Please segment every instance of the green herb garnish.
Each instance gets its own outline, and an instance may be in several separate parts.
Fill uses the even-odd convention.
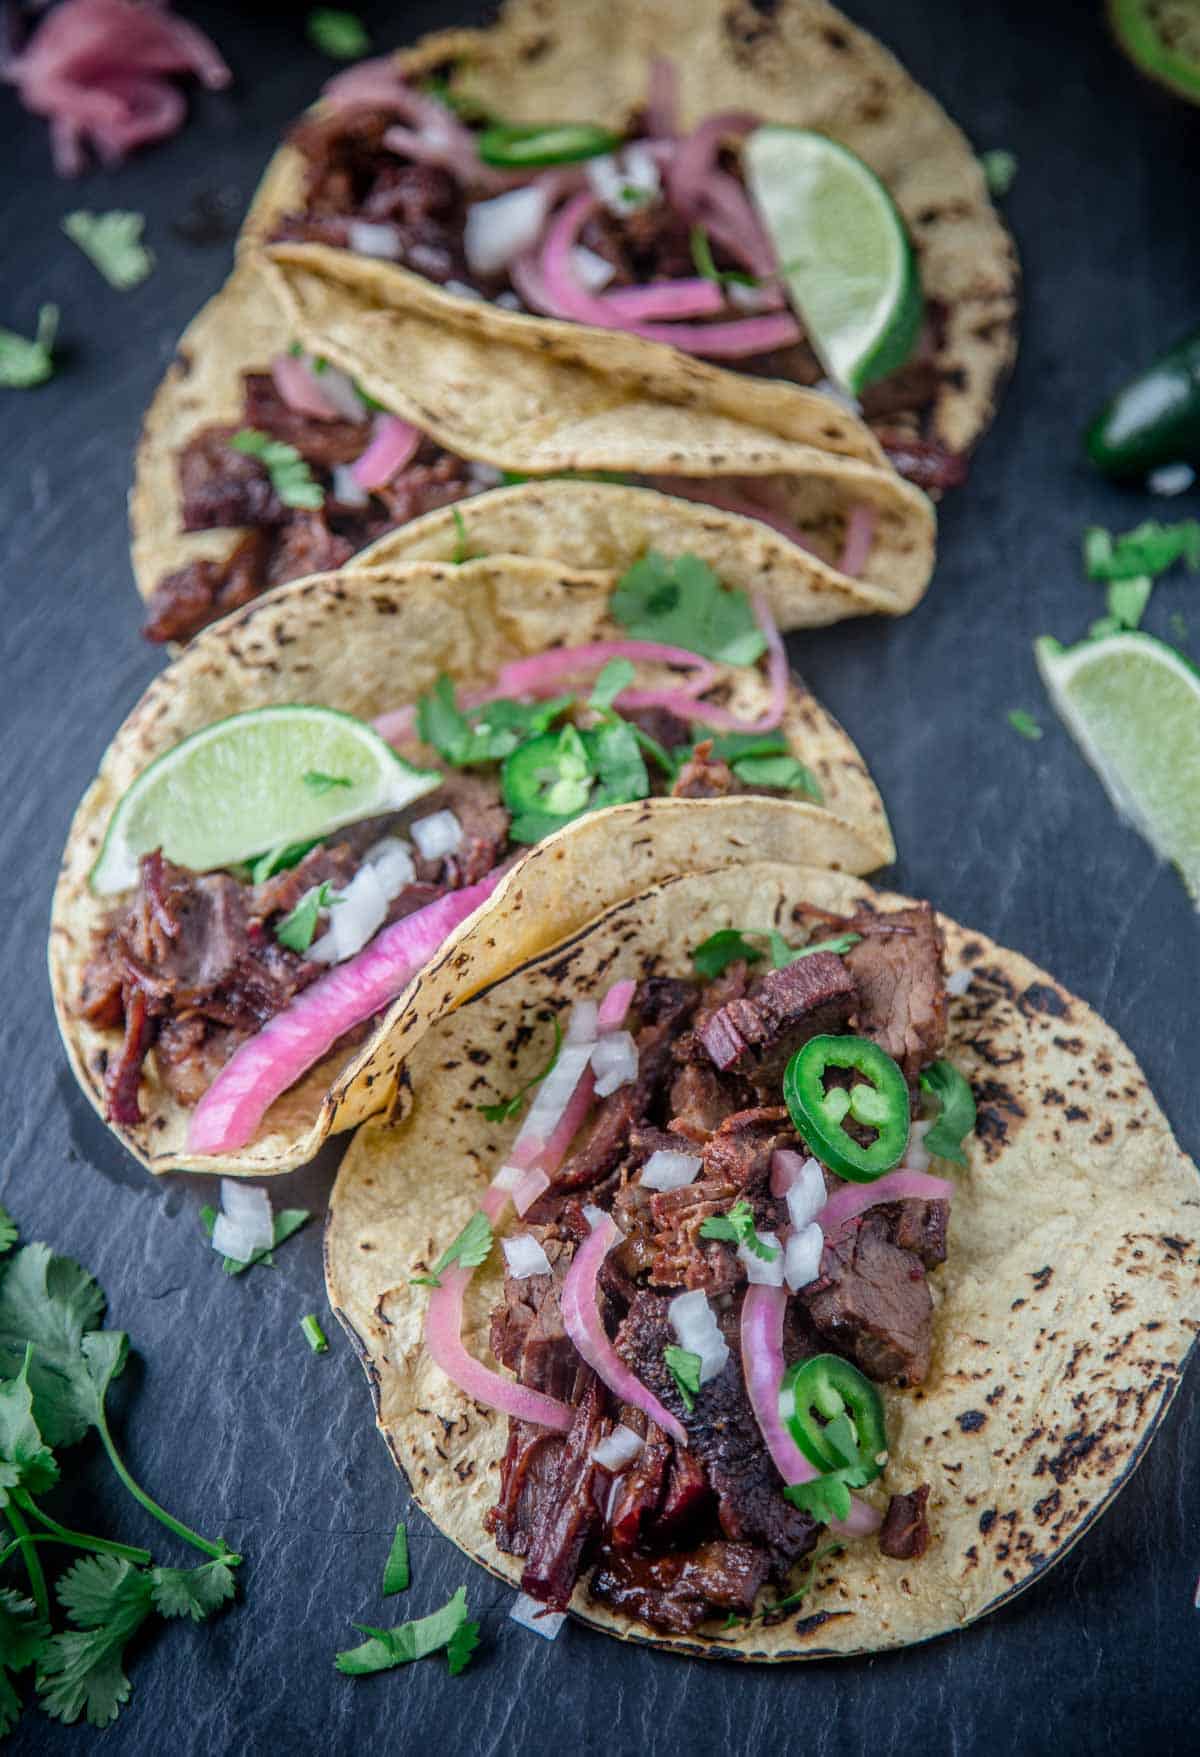
[[[622,576],[611,599],[611,612],[633,638],[675,645],[732,665],[752,665],[764,652],[767,645],[746,593],[724,588],[716,574],[703,560],[691,553],[669,558],[651,549]]]
[[[282,844],[264,853],[251,863],[249,869],[250,882],[256,885],[262,883],[279,872],[290,869],[298,864],[310,850],[318,845],[317,839],[293,844]]]
[[[1010,726],[1024,738],[1035,742],[1043,736],[1043,730],[1032,714],[1023,709],[1014,709],[1009,711],[1006,717]]]
[[[307,952],[314,938],[319,914],[340,904],[344,899],[334,894],[330,881],[323,881],[305,893],[296,906],[274,929],[275,937],[279,943],[299,954]]]
[[[554,1033],[554,1045],[546,1065],[511,1096],[493,1103],[481,1104],[476,1107],[488,1121],[498,1123],[512,1119],[517,1115],[527,1094],[550,1074],[557,1062],[561,1048],[563,1033],[558,1017],[554,1015],[552,1022]]]
[[[490,702],[466,714],[457,707],[454,683],[447,675],[439,676],[432,692],[420,697],[417,706],[417,728],[419,737],[456,768],[501,761],[528,738],[542,734],[571,706],[575,698],[570,695],[527,703],[506,699]]]
[[[721,287],[731,283],[756,289],[760,283],[754,275],[738,270],[720,270],[716,266],[708,233],[702,225],[693,225],[690,230],[689,241],[693,263],[699,276]]]
[[[271,1247],[257,1251],[249,1259],[242,1261],[228,1257],[221,1259],[225,1274],[236,1275],[255,1265],[274,1267],[274,1250],[297,1232],[312,1217],[311,1211],[300,1209],[283,1209],[273,1215],[273,1235]],[[211,1238],[217,1215],[217,1210],[210,1205],[204,1205],[199,1212],[201,1223],[207,1234]]]
[[[485,1261],[492,1248],[493,1236],[491,1223],[481,1210],[477,1210],[470,1218],[458,1236],[443,1254],[428,1274],[409,1277],[411,1284],[441,1288],[441,1274],[456,1263],[466,1268],[478,1267]]]
[[[1008,193],[1014,183],[1018,169],[1018,161],[1015,154],[1006,149],[992,149],[980,155],[980,162],[989,192],[993,197],[1002,197]]]
[[[698,973],[709,982],[721,975],[728,966],[737,961],[752,963],[761,960],[764,954],[754,946],[736,929],[717,930],[692,950],[692,960]]]
[[[308,464],[296,448],[256,429],[243,428],[228,441],[231,447],[244,455],[254,457],[266,468],[275,492],[284,504],[292,507],[313,510],[318,509],[324,505],[324,490],[314,478]]]
[[[0,1256],[7,1254],[12,1248],[18,1237],[18,1225],[6,1208],[0,1205]]]
[[[821,952],[830,952],[842,956],[859,942],[862,936],[853,932],[847,932],[798,948],[792,947],[777,930],[769,930],[768,934],[772,963],[776,969],[783,968],[803,959]]]
[[[783,1489],[783,1495],[791,1504],[807,1512],[820,1523],[826,1525],[848,1518],[851,1510],[851,1489],[864,1486],[871,1480],[871,1471],[865,1466],[849,1465],[831,1472],[825,1473],[805,1483],[789,1485]]]
[[[317,49],[331,58],[339,60],[352,60],[366,55],[370,49],[370,37],[361,20],[354,14],[336,9],[316,8],[309,13],[306,24],[306,32],[309,39]]]
[[[382,1588],[383,1597],[391,1596],[408,1589],[410,1582],[410,1572],[406,1526],[402,1520],[397,1524],[385,1566]]]
[[[57,305],[46,303],[39,308],[35,338],[31,340],[0,326],[0,388],[31,388],[49,379],[54,374],[53,348],[58,329],[59,311]]]
[[[663,1353],[665,1363],[673,1378],[688,1414],[694,1410],[696,1397],[700,1390],[700,1375],[702,1363],[700,1355],[672,1344],[665,1347]]]
[[[1084,533],[1083,552],[1085,571],[1090,579],[1100,581],[1128,580],[1148,575],[1152,579],[1182,560],[1192,572],[1200,569],[1200,520],[1186,519],[1166,524],[1151,520],[1116,536],[1103,527],[1089,527]]]
[[[970,1086],[962,1074],[948,1061],[939,1060],[921,1073],[920,1082],[921,1090],[936,1102],[939,1112],[936,1122],[925,1135],[924,1146],[930,1154],[961,1164],[967,1163],[962,1145],[963,1139],[976,1127],[976,1106]]]
[[[469,560],[479,558],[483,552],[474,550],[471,546],[465,521],[460,509],[455,505],[451,510],[452,520],[455,528],[456,538],[451,560],[453,565],[460,566]]]
[[[390,1630],[355,1624],[369,1639],[358,1647],[340,1652],[335,1657],[336,1669],[349,1676],[366,1675],[410,1663],[445,1648],[451,1675],[456,1675],[465,1668],[478,1641],[479,1624],[469,1622],[465,1587],[460,1587],[449,1602],[438,1611]]]
[[[731,765],[733,773],[749,786],[773,788],[804,793],[819,804],[824,800],[823,790],[814,773],[791,754],[766,756],[744,756],[735,760]]]
[[[617,696],[632,684],[636,675],[636,668],[628,658],[615,658],[606,663],[595,680],[587,705],[600,712],[609,710]]]
[[[111,287],[118,290],[129,290],[143,282],[153,270],[154,257],[141,241],[145,220],[141,213],[116,209],[99,215],[80,209],[67,215],[62,222],[63,231],[91,261]]]
[[[1122,629],[1131,630],[1139,626],[1153,590],[1154,582],[1149,576],[1135,576],[1130,578],[1114,579],[1107,586],[1106,599],[1108,616]]]
[[[309,1346],[314,1354],[322,1354],[327,1353],[330,1345],[319,1320],[315,1314],[307,1314],[300,1322],[300,1327]]]
[[[742,1198],[723,1216],[710,1216],[703,1221],[699,1229],[700,1236],[732,1243],[744,1247],[763,1262],[773,1262],[780,1254],[780,1247],[765,1243],[757,1233],[754,1213],[748,1202]]]

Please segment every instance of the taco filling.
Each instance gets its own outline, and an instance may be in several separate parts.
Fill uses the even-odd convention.
[[[796,910],[798,944],[772,932],[721,930],[693,949],[695,980],[658,976],[623,982],[554,1020],[554,1053],[525,1118],[472,1221],[421,1281],[432,1286],[425,1336],[432,1358],[469,1396],[510,1416],[497,1501],[484,1520],[499,1549],[522,1560],[521,1589],[551,1612],[564,1610],[585,1571],[591,1599],[657,1630],[685,1634],[710,1618],[751,1618],[762,1587],[774,1583],[777,1603],[827,1529],[837,1545],[873,1537],[886,1555],[916,1561],[929,1543],[925,1483],[893,1496],[884,1514],[863,1495],[888,1462],[882,1385],[920,1387],[930,1369],[934,1304],[929,1278],[946,1259],[952,1184],[928,1172],[931,1152],[957,1162],[976,1115],[967,1081],[944,1059],[947,1007],[941,934],[930,906],[839,916],[810,905]],[[460,1337],[463,1294],[511,1200],[520,1219],[504,1236],[504,1297],[491,1313],[490,1348],[511,1379],[470,1357]],[[519,1097],[484,1113],[511,1117]]]
[[[365,63],[329,83],[322,114],[302,120],[289,137],[307,165],[303,206],[279,219],[270,238],[323,243],[390,260],[458,295],[494,301],[511,310],[624,330],[739,369],[813,387],[824,381],[825,371],[785,298],[777,252],[747,192],[740,149],[761,119],[739,110],[713,114],[688,133],[678,132],[670,68],[656,63],[650,98],[625,135],[584,123],[511,128],[466,106],[438,80],[416,90],[387,61]],[[926,489],[941,490],[964,481],[967,460],[942,446],[933,433],[932,414],[941,384],[937,355],[947,313],[937,302],[926,302],[924,326],[904,362],[864,389],[861,407],[899,472]]]
[[[280,712],[358,726],[401,809],[379,814],[377,792],[356,819],[351,777],[307,770],[293,787],[308,834],[296,834],[285,808],[272,848],[255,853],[239,843],[237,860],[186,861],[152,826],[125,849],[122,824],[138,812],[127,803],[151,774],[146,770],[116,807],[91,887],[120,897],[96,931],[75,1008],[90,1024],[124,1034],[105,1071],[108,1120],[128,1125],[143,1120],[137,1089],[149,1053],[169,1094],[192,1111],[190,1146],[197,1152],[229,1151],[248,1142],[272,1101],[338,1043],[349,1042],[396,997],[452,930],[492,891],[505,865],[523,849],[601,807],[657,796],[709,798],[751,793],[821,801],[821,783],[799,759],[781,725],[788,702],[787,656],[766,611],[731,593],[694,557],[665,558],[651,553],[621,580],[611,608],[631,637],[557,649],[503,666],[493,685],[461,699],[445,674],[429,693],[366,726],[322,709],[269,709],[216,723],[202,737],[236,740]],[[769,687],[762,716],[747,724],[724,705],[732,665],[753,668],[765,653]],[[726,669],[669,638],[682,607],[699,645],[724,657]],[[205,772],[238,781],[236,743],[227,760]],[[306,770],[274,749],[275,771]],[[203,818],[207,800],[196,796],[182,816]],[[179,784],[165,793],[178,817]]]

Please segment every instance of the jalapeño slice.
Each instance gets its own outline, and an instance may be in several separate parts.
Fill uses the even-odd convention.
[[[818,1035],[793,1054],[784,1074],[783,1096],[794,1125],[821,1163],[842,1177],[860,1183],[872,1182],[899,1163],[909,1140],[910,1106],[908,1087],[897,1063],[873,1042],[853,1036]],[[849,1088],[824,1089],[824,1076],[829,1069],[847,1069],[863,1077]],[[876,1131],[875,1139],[863,1146],[843,1126],[847,1117]]]
[[[597,125],[587,124],[564,123],[527,126],[511,125],[495,125],[484,130],[478,138],[478,153],[483,162],[496,166],[515,168],[547,166],[580,161],[611,153],[621,144],[621,137]]]
[[[794,1363],[786,1370],[779,1392],[779,1414],[800,1451],[822,1474],[853,1465],[869,1471],[872,1479],[881,1473],[880,1458],[888,1451],[883,1403],[877,1388],[849,1361],[832,1354],[825,1354]]]
[[[643,797],[649,789],[645,769],[633,746],[635,763],[620,772],[612,768],[605,735],[612,730],[603,726],[582,731],[570,724],[524,741],[505,759],[502,770],[502,792],[511,817],[510,835],[513,842],[536,843],[589,810]]]

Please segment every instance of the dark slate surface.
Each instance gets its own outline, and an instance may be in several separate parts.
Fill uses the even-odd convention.
[[[68,818],[114,728],[157,666],[138,638],[123,508],[139,417],[183,324],[225,275],[230,250],[181,243],[170,225],[196,196],[218,192],[243,205],[280,129],[329,71],[285,11],[261,15],[197,1],[189,11],[218,38],[240,78],[233,95],[195,99],[185,133],[120,171],[65,187],[50,175],[45,130],[0,94],[5,249],[0,257],[0,322],[30,330],[40,300],[63,307],[61,376],[36,393],[0,393],[4,693],[0,1144],[0,1195],[26,1229],[93,1268],[139,1352],[115,1398],[132,1466],[181,1515],[245,1548],[244,1604],[206,1628],[164,1628],[135,1656],[135,1701],[104,1739],[108,1752],[353,1754],[384,1749],[485,1753],[551,1747],[601,1753],[800,1749],[815,1753],[1181,1750],[1195,1744],[1200,1418],[1192,1377],[1131,1490],[1053,1575],[988,1623],[927,1648],[866,1662],[769,1671],[684,1663],[571,1628],[551,1647],[506,1621],[508,1594],[415,1515],[411,1533],[415,1585],[398,1615],[428,1611],[465,1578],[486,1630],[480,1662],[454,1682],[438,1659],[381,1679],[350,1683],[331,1667],[355,1620],[390,1621],[377,1584],[405,1491],[371,1425],[366,1385],[339,1332],[327,1358],[310,1356],[296,1322],[323,1303],[317,1226],[287,1246],[276,1269],[228,1281],[204,1246],[197,1218],[205,1180],[152,1182],[111,1140],[74,1088],[56,1040],[42,962],[49,892]],[[1200,117],[1143,85],[1105,40],[1098,4],[946,7],[929,0],[857,0],[852,11],[886,38],[984,146],[1015,148],[1022,171],[1006,206],[1023,254],[1028,292],[1021,365],[968,488],[944,508],[938,578],[923,606],[902,624],[845,626],[794,643],[806,675],[859,741],[889,802],[902,855],[895,881],[1035,958],[1106,1013],[1135,1048],[1187,1148],[1200,1149],[1194,1022],[1199,933],[1178,881],[1123,827],[1043,704],[1029,649],[1040,631],[1076,638],[1098,607],[1077,566],[1078,534],[1089,519],[1132,525],[1150,504],[1106,489],[1076,464],[1078,429],[1098,394],[1195,321],[1200,235],[1186,208],[1200,168]],[[78,204],[144,209],[160,265],[150,283],[125,296],[109,290],[58,233],[59,217]],[[83,1447],[84,1481],[64,1518],[154,1544],[158,1535]],[[385,46],[470,10],[381,4],[365,9]],[[59,1753],[94,1738],[28,1713],[13,1748]],[[1150,626],[1166,634],[1173,609],[1198,620],[1187,583],[1171,583],[1154,603]],[[285,1199],[321,1208],[330,1164],[289,1179]],[[1047,736],[1031,745],[1005,724],[1014,705],[1039,713]]]

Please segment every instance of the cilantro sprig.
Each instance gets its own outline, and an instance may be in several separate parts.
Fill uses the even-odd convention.
[[[465,1587],[460,1587],[442,1609],[389,1630],[362,1624],[353,1624],[369,1638],[358,1647],[338,1652],[335,1658],[336,1668],[345,1675],[362,1676],[410,1663],[442,1650],[446,1651],[450,1676],[458,1675],[468,1664],[479,1639],[479,1625],[469,1620]]]
[[[49,379],[54,373],[53,349],[59,322],[59,311],[56,305],[47,302],[39,308],[36,332],[32,340],[0,326],[0,388],[22,389],[35,387]]]
[[[1043,735],[1043,729],[1033,715],[1025,709],[1016,708],[1009,711],[1006,716],[1009,725],[1020,735],[1029,741],[1038,741]]]
[[[306,24],[306,32],[309,39],[318,50],[331,58],[339,60],[353,60],[368,54],[371,46],[370,37],[362,21],[354,13],[328,8],[316,8],[309,13]]]
[[[420,697],[417,706],[417,729],[419,737],[454,767],[468,767],[500,761],[528,738],[542,734],[573,704],[575,697],[566,695],[542,701],[525,702],[504,698],[465,712],[458,707],[454,682],[445,674],[439,676],[432,691]]]
[[[411,1284],[440,1288],[442,1284],[440,1276],[455,1263],[467,1268],[477,1267],[485,1261],[492,1248],[493,1234],[491,1223],[481,1209],[477,1210],[470,1218],[458,1236],[447,1249],[428,1274],[409,1277]]]
[[[477,1107],[486,1120],[497,1123],[510,1120],[518,1114],[525,1098],[532,1089],[546,1079],[557,1063],[561,1049],[563,1034],[559,1019],[556,1015],[552,1020],[554,1039],[553,1047],[546,1064],[514,1093],[508,1097],[492,1103],[481,1104]]]
[[[938,1111],[937,1120],[925,1136],[924,1145],[928,1152],[958,1164],[966,1164],[962,1141],[976,1127],[976,1106],[971,1088],[964,1076],[948,1061],[940,1060],[935,1062],[920,1075],[921,1091],[936,1104]]]
[[[736,1246],[743,1246],[762,1262],[773,1262],[781,1254],[778,1246],[768,1244],[757,1233],[754,1213],[749,1203],[741,1198],[725,1214],[707,1217],[699,1227],[700,1236],[732,1243]]]
[[[651,549],[622,576],[611,599],[612,615],[637,639],[675,645],[731,665],[753,665],[767,646],[746,593],[725,588],[715,572],[701,558],[687,553],[671,558]]]
[[[842,955],[856,945],[862,936],[852,932],[841,933],[803,947],[792,947],[778,930],[724,929],[716,931],[693,949],[692,959],[698,973],[707,980],[713,980],[734,962],[743,961],[750,963],[761,961],[765,954],[751,941],[766,939],[773,967],[778,970],[821,951]]]
[[[694,1410],[696,1397],[700,1390],[701,1355],[671,1343],[663,1349],[664,1361],[673,1378],[688,1414]]]
[[[319,914],[344,902],[343,898],[335,894],[330,881],[323,881],[307,891],[297,904],[274,928],[275,938],[279,943],[299,954],[307,952],[314,938]]]
[[[243,428],[231,437],[228,443],[234,450],[258,460],[266,468],[274,490],[283,504],[295,508],[317,510],[324,505],[324,490],[315,479],[307,462],[295,447],[254,428]]]
[[[154,268],[154,255],[142,242],[145,220],[143,214],[125,210],[113,210],[99,214],[77,209],[62,220],[62,230],[90,260],[110,286],[119,291],[131,290],[148,278]]]

